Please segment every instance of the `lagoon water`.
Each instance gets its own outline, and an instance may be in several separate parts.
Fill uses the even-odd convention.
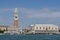
[[[0,35],[0,40],[60,40],[60,35],[53,35],[41,34],[37,34],[35,35]]]

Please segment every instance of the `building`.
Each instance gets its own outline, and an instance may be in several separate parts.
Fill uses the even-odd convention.
[[[29,33],[30,35],[29,31],[30,33],[30,29],[20,29],[20,34],[25,34]]]
[[[35,25],[31,25],[31,29],[32,31],[30,32],[37,33],[57,33],[58,31],[59,30],[57,25],[49,24],[33,24]]]
[[[8,26],[6,26],[2,25],[2,27],[0,24],[0,30],[7,30]]]
[[[18,29],[19,28],[9,27],[6,29],[8,30],[3,33],[15,34],[19,34]]]
[[[18,28],[18,12],[17,8],[15,8],[14,15],[14,28]]]
[[[18,30],[18,12],[17,8],[15,8],[14,15],[14,26],[10,27],[7,28],[7,31],[3,32],[6,33],[14,34],[17,33],[18,34],[19,33]]]

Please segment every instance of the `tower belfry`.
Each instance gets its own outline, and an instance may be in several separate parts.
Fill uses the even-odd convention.
[[[18,28],[18,12],[17,8],[15,8],[14,13],[14,28]]]

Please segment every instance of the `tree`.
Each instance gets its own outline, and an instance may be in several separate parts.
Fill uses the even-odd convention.
[[[0,30],[0,33],[4,33],[5,30]]]

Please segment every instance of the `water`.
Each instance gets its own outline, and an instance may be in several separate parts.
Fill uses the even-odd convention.
[[[41,34],[37,34],[35,35],[0,35],[0,40],[60,40],[60,35],[53,35]]]

